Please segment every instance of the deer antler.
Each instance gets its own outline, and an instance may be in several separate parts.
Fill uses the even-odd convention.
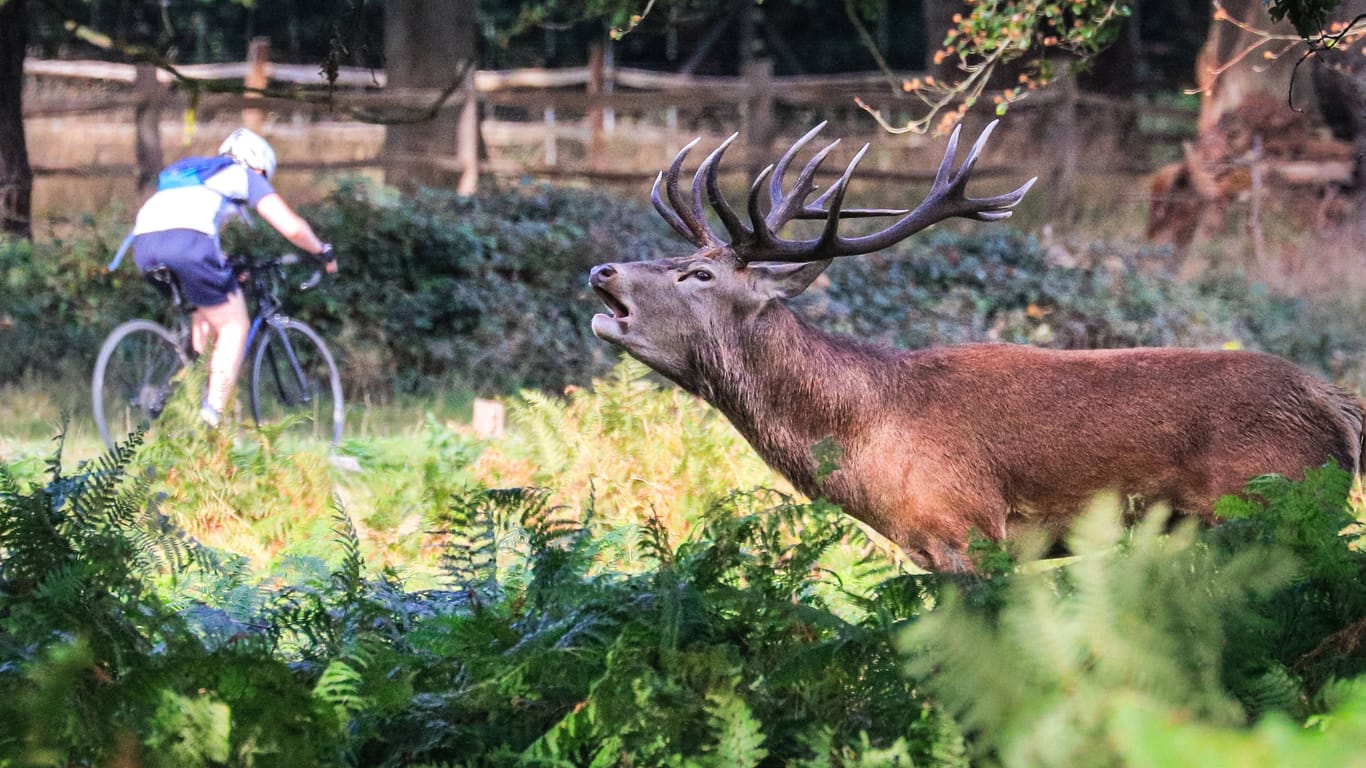
[[[809,206],[804,201],[815,188],[812,179],[821,162],[838,144],[838,139],[826,146],[809,161],[785,195],[782,190],[783,177],[793,158],[827,123],[822,122],[791,146],[775,166],[769,166],[756,181],[750,196],[750,219],[761,224],[752,228],[744,224],[724,198],[719,187],[717,167],[726,150],[740,135],[735,132],[719,145],[699,166],[692,181],[690,202],[678,187],[682,164],[689,153],[700,141],[700,136],[681,149],[667,172],[658,174],[652,189],[651,201],[663,218],[688,241],[699,248],[730,246],[737,254],[763,239],[765,229],[776,231],[792,219],[827,218],[829,211],[821,207],[830,195],[829,191]],[[702,196],[704,191],[731,238],[730,244],[721,239],[708,224]],[[906,209],[848,209],[837,212],[840,218],[905,215]],[[764,177],[771,172],[770,211],[766,217],[758,213],[758,190]],[[660,194],[662,184],[670,202],[665,203]]]
[[[873,252],[890,246],[944,219],[958,216],[988,222],[1008,218],[1038,177],[1033,178],[1012,192],[988,198],[968,198],[965,190],[976,161],[998,121],[992,121],[982,132],[959,169],[953,170],[961,126],[954,129],[928,196],[913,210],[895,209],[843,209],[842,205],[849,181],[869,146],[865,144],[855,155],[838,181],[811,203],[805,201],[815,189],[813,175],[839,141],[828,144],[813,156],[787,191],[783,191],[784,176],[795,155],[826,125],[822,122],[794,143],[776,164],[763,169],[751,186],[747,208],[750,224],[746,225],[725,200],[718,185],[716,168],[722,155],[739,134],[733,134],[704,160],[693,178],[691,206],[686,205],[677,182],[683,160],[698,140],[682,148],[669,170],[666,187],[673,210],[665,206],[658,193],[663,174],[657,177],[651,198],[657,210],[677,231],[699,248],[728,246],[743,264],[754,261],[805,262]],[[837,233],[840,219],[877,216],[904,216],[896,223],[872,235],[845,238]],[[826,223],[820,237],[804,240],[785,240],[776,233],[792,219],[824,219]],[[708,226],[702,199],[703,189],[731,239],[728,245]],[[767,181],[769,213],[762,213],[760,192]]]

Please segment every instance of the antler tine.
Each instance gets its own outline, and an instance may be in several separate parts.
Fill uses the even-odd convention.
[[[822,213],[826,223],[819,238],[796,241],[790,241],[777,238],[773,228],[756,226],[754,234],[755,246],[745,254],[741,255],[742,261],[806,262],[817,261],[831,256],[830,249],[842,239],[838,237],[838,226],[845,213],[841,210],[843,201],[848,185],[857,166],[870,147],[866,143],[856,154],[840,177],[820,199],[829,201],[829,208]],[[751,216],[755,214],[756,205],[752,201]]]
[[[1018,204],[1033,185],[1038,181],[1038,177],[1032,177],[1020,187],[1011,192],[988,198],[971,199],[973,202],[983,207],[983,209],[966,215],[967,218],[987,222],[1002,220],[1012,217],[1014,207]]]
[[[651,191],[651,201],[654,207],[670,226],[687,240],[692,241],[695,235],[680,216],[661,199],[660,192],[660,187],[665,174],[661,171],[657,176]]]
[[[748,197],[747,210],[753,225],[752,234],[768,228],[760,204],[760,191],[771,174],[775,172],[775,166],[771,164],[763,169],[756,177],[752,183]]]
[[[693,182],[694,195],[700,205],[700,189],[704,184],[709,201],[721,220],[731,238],[732,248],[742,248],[749,240],[752,233],[743,223],[725,199],[720,188],[717,169],[720,159],[731,144],[739,136],[738,132],[733,134],[714,150],[699,167]]]
[[[831,152],[841,142],[837,139],[817,152],[805,166],[782,200],[771,208],[766,221],[767,226],[775,231],[794,218],[814,218],[809,215],[809,208],[806,204],[806,199],[816,187],[812,181],[816,172]],[[825,218],[823,210],[818,218]]]
[[[977,199],[968,197],[965,192],[966,185],[988,139],[997,123],[993,121],[982,132],[960,168],[954,169],[960,128],[956,128],[950,138],[930,192],[925,199],[912,211],[842,209],[843,200],[856,166],[868,150],[867,144],[861,148],[838,181],[814,202],[796,213],[803,218],[824,218],[825,226],[819,238],[808,240],[785,240],[777,237],[774,227],[759,226],[757,195],[768,170],[761,174],[751,191],[750,214],[756,225],[751,240],[739,255],[742,261],[808,262],[843,256],[863,254],[883,249],[945,218],[962,217],[985,221],[1007,219],[1037,179],[1031,179],[1014,191],[992,197]],[[905,214],[902,218],[880,232],[860,237],[842,237],[837,234],[838,222],[846,217]],[[814,173],[814,163],[807,167]]]
[[[999,121],[993,120],[983,130],[974,144],[959,170],[954,175],[951,183],[956,187],[965,186],[968,179],[986,142],[994,130]],[[962,126],[955,126],[955,132]]]
[[[698,243],[699,247],[704,247],[708,245],[721,246],[725,244],[711,227],[707,220],[703,197],[708,163],[714,164],[718,156],[717,151],[724,152],[724,148],[738,136],[737,132],[725,141],[704,160],[695,173],[691,185],[691,210],[696,218],[701,234],[702,243]]]
[[[960,122],[954,127],[947,144],[944,155],[938,168],[931,189],[937,189],[947,185],[952,177],[958,141],[962,126]],[[996,121],[993,121],[983,133],[989,135]]]
[[[965,188],[979,155],[990,135],[999,121],[994,120],[985,127],[962,166],[955,173],[953,165],[960,129],[956,127],[950,139],[929,195],[909,214],[881,232],[863,237],[840,238],[833,244],[834,256],[863,254],[885,248],[935,223],[951,217],[962,217],[985,221],[993,221],[1008,218],[1035,180],[1031,180],[1013,192],[988,198],[978,199],[967,197]]]
[[[706,223],[705,213],[701,205],[700,190],[694,189],[694,200],[692,206],[688,203],[678,186],[683,163],[688,154],[701,140],[700,135],[682,148],[676,156],[668,171],[665,186],[670,203],[679,220],[683,222],[688,231],[684,236],[688,241],[699,248],[721,244],[719,239]],[[671,217],[665,215],[670,224],[675,225]]]
[[[770,211],[776,210],[783,203],[785,196],[782,188],[785,175],[788,167],[799,151],[827,125],[827,121],[822,121],[799,139],[783,154],[775,166],[769,189],[770,205]],[[793,186],[794,191],[801,183],[799,178],[798,184]]]

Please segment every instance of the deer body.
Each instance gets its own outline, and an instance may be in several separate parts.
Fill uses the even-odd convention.
[[[750,209],[754,227],[731,232],[761,256],[779,254],[785,261],[748,260],[733,244],[709,240],[698,192],[719,154],[707,159],[694,182],[695,207],[680,211],[675,177],[682,154],[671,170],[669,192],[678,215],[666,218],[700,247],[692,256],[597,266],[589,279],[612,313],[595,316],[592,330],[722,411],[767,463],[810,497],[825,497],[905,548],[914,562],[933,571],[970,568],[964,552],[972,530],[997,540],[1029,526],[1057,536],[1101,493],[1133,501],[1137,509],[1157,502],[1209,521],[1217,497],[1241,491],[1249,479],[1268,472],[1294,476],[1330,460],[1354,472],[1360,469],[1364,415],[1356,398],[1278,358],[1257,353],[1171,349],[1060,351],[1004,344],[967,345],[906,351],[870,345],[814,329],[781,302],[805,289],[843,249],[865,247],[839,238],[793,244],[753,234],[765,225],[752,192]],[[823,473],[814,448],[825,442],[837,447],[836,469]],[[770,209],[789,214],[797,207],[775,191]],[[816,211],[833,221],[840,215],[837,183],[830,211]],[[986,201],[986,216],[998,213],[1004,196]],[[963,181],[986,135],[964,164]],[[805,200],[801,179],[792,197]],[[901,221],[923,216],[924,204]]]

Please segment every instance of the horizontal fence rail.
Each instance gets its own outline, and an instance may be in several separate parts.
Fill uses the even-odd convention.
[[[25,119],[87,118],[94,113],[131,113],[125,122],[138,124],[138,138],[117,158],[35,160],[39,175],[154,178],[157,168],[138,166],[138,160],[162,155],[145,149],[164,142],[158,131],[172,131],[181,114],[186,125],[222,118],[252,124],[270,113],[272,141],[300,126],[327,126],[364,137],[370,154],[361,156],[286,150],[282,170],[346,171],[411,162],[454,172],[460,165],[454,136],[448,154],[406,158],[383,153],[382,125],[460,106],[472,96],[482,110],[478,125],[484,153],[478,170],[504,176],[575,177],[627,182],[649,180],[685,142],[700,134],[709,148],[735,130],[743,136],[721,167],[725,174],[754,174],[819,119],[836,120],[825,135],[844,139],[821,175],[835,175],[865,140],[876,145],[857,173],[863,180],[921,182],[931,178],[944,140],[919,136],[890,137],[854,103],[857,97],[895,114],[909,115],[916,104],[901,89],[902,82],[924,74],[912,72],[774,76],[771,63],[761,60],[737,77],[692,75],[601,65],[557,69],[481,70],[474,73],[472,88],[390,89],[384,70],[341,66],[329,84],[319,66],[273,62],[255,46],[248,62],[178,65],[173,72],[141,65],[93,61],[26,60]],[[1027,156],[1034,170],[1103,162],[1139,174],[1154,164],[1136,152],[1056,148],[1047,138],[1060,119],[1094,126],[1093,133],[1119,132],[1110,142],[1121,147],[1134,132],[1169,141],[1193,134],[1195,111],[1083,94],[1072,90],[1069,95],[1037,94],[1012,107],[1012,127],[994,142],[977,175],[1020,174],[1019,160]],[[699,152],[689,162],[692,169],[705,153]]]

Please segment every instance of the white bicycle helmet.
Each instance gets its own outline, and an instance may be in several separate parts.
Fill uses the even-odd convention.
[[[243,165],[263,172],[268,180],[272,178],[276,170],[277,160],[274,150],[266,140],[249,129],[239,128],[231,133],[219,147],[218,154],[229,155]]]

